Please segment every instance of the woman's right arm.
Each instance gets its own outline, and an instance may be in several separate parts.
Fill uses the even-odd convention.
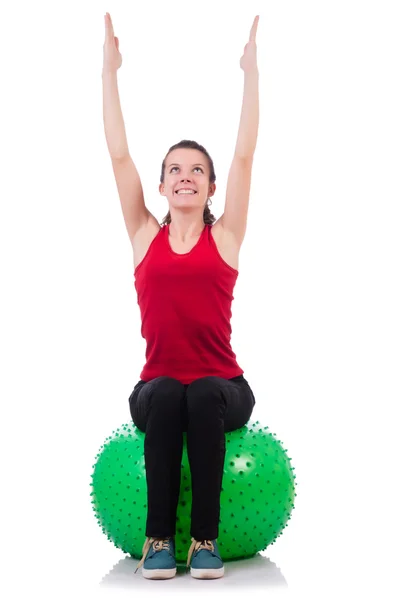
[[[102,74],[103,92],[103,114],[105,135],[115,177],[126,227],[131,241],[132,242],[138,229],[148,221],[150,213],[146,207],[140,177],[129,153],[125,128],[118,89],[117,70],[121,65],[122,59],[119,50],[119,41],[114,35],[110,14],[106,13],[105,20],[105,29],[104,58]]]
[[[129,152],[124,122],[122,112],[118,88],[117,71],[107,71],[103,70],[102,74],[103,94],[103,114],[105,134],[108,150],[112,160],[122,160],[128,156]]]

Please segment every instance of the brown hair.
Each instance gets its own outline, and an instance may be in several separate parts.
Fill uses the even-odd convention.
[[[160,182],[164,184],[164,173],[166,160],[170,152],[178,148],[189,148],[198,150],[204,154],[208,158],[210,172],[209,181],[210,183],[214,183],[216,179],[213,162],[212,159],[204,147],[196,142],[191,140],[183,140],[178,143],[170,147],[162,163]],[[212,224],[216,221],[216,217],[211,212],[209,206],[212,202],[210,198],[208,198],[203,213],[203,219],[205,224]],[[167,214],[162,220],[161,225],[165,225],[171,223],[171,215],[169,210]]]

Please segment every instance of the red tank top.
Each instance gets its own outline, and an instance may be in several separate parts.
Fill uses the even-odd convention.
[[[206,376],[217,376],[229,379],[245,373],[236,362],[236,356],[230,345],[233,291],[239,272],[226,263],[219,253],[211,231],[212,225],[206,224],[197,243],[187,254],[174,253],[169,243],[169,225],[163,226],[151,243],[145,256],[135,270],[135,287],[142,320],[141,335],[146,341],[146,363],[140,375],[141,380],[149,381],[159,376],[170,376],[185,384]]]

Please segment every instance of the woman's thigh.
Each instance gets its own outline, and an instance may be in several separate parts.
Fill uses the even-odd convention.
[[[146,428],[149,414],[154,404],[156,407],[157,420],[163,418],[163,423],[166,423],[167,419],[173,419],[176,414],[182,417],[185,392],[185,389],[182,383],[172,377],[161,376],[149,381],[140,380],[135,386],[129,398],[130,413],[134,423],[141,431],[146,432]]]
[[[189,405],[192,395],[196,407],[200,405],[200,396],[209,394],[214,396],[214,402],[218,399],[224,402],[225,409],[224,414],[224,431],[227,432],[241,428],[247,423],[251,416],[256,401],[253,393],[248,383],[243,375],[228,379],[212,376],[201,378],[193,382],[187,386],[187,413],[189,410]]]
[[[229,380],[226,388],[227,392],[227,401],[225,417],[225,430],[226,432],[241,428],[248,422],[251,417],[256,402],[255,397],[248,382],[243,375],[237,377]]]

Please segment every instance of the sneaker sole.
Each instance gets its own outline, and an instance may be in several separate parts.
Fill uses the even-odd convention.
[[[217,569],[199,569],[191,568],[190,571],[192,577],[200,579],[213,579],[222,577],[224,574],[224,567]]]
[[[175,568],[167,569],[146,569],[142,568],[142,576],[148,579],[167,579],[171,578],[175,576],[177,571],[176,566]]]

